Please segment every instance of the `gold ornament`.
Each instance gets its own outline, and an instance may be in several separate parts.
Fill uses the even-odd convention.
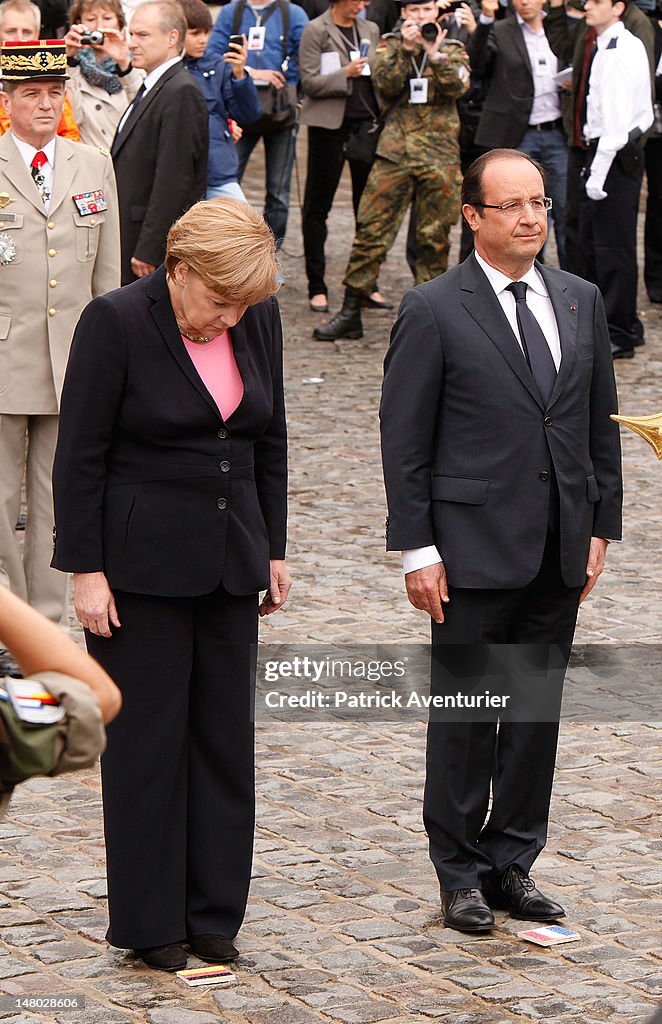
[[[626,417],[618,415],[611,415],[611,419],[627,426],[646,440],[654,450],[658,459],[662,461],[662,412],[654,415],[639,417]]]

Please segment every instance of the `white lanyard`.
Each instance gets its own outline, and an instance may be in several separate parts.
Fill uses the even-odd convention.
[[[419,79],[423,77],[423,74],[427,64],[428,55],[427,52],[424,52],[422,61],[420,67],[417,64],[412,54],[411,61],[417,78]]]

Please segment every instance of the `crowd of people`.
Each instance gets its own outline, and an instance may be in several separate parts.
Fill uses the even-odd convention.
[[[391,546],[405,549],[410,601],[442,624],[451,581],[453,617],[439,642],[571,642],[578,607],[602,569],[607,543],[620,534],[620,471],[612,359],[631,358],[645,339],[637,310],[636,226],[644,169],[648,175],[645,282],[651,301],[662,302],[662,127],[654,117],[653,87],[662,83],[662,30],[656,14],[618,0],[494,0],[387,0],[232,1],[213,19],[203,0],[76,0],[71,7],[5,0],[0,5],[2,132],[0,139],[0,581],[57,625],[66,622],[67,573],[74,573],[75,610],[93,655],[119,683],[124,701],[102,765],[112,943],[133,948],[150,967],[173,971],[186,964],[186,945],[206,961],[232,960],[248,893],[254,812],[250,676],[257,617],[281,609],[291,586],[285,556],[286,452],[277,251],[286,236],[293,164],[300,122],[307,126],[308,168],[302,219],[310,311],[328,311],[327,223],[345,161],[350,167],[356,225],[340,312],[312,332],[318,341],[362,337],[362,306],[389,306],[379,291],[379,270],[410,208],[407,260],[419,289],[402,305],[387,365],[383,415]],[[524,791],[506,765],[515,748],[526,761],[545,744],[546,785],[511,818],[499,802],[478,870],[469,863],[487,805],[496,738],[486,731],[477,754],[461,737],[462,757],[483,767],[471,814],[452,835],[445,818],[456,797],[430,784],[425,811],[448,924],[471,932],[493,927],[481,884],[516,915],[549,921],[564,911],[536,890],[527,873],[545,838],[557,733],[513,729],[502,734],[500,792]],[[499,456],[465,418],[481,408],[499,418],[518,410],[522,433],[511,437],[516,479],[498,482]],[[266,152],[264,219],[246,203],[240,183],[260,139]],[[479,636],[468,629],[477,614],[456,591],[494,590],[501,627]],[[449,233],[463,209],[462,272],[448,271]],[[558,599],[533,622],[519,613],[551,586]],[[430,405],[447,410],[463,445],[436,428]],[[554,225],[560,270],[546,268],[547,221]],[[435,778],[456,738],[429,746]],[[521,564],[511,555],[520,507],[532,512],[522,528]],[[477,372],[470,359],[486,335],[495,343]],[[501,533],[496,559],[478,559],[481,543]],[[16,534],[24,487],[28,510],[22,545]],[[455,371],[451,387],[441,384],[443,358]],[[504,491],[499,509],[488,502],[488,485]],[[523,834],[533,806],[537,825],[526,842]],[[543,412],[557,401],[558,423]]]

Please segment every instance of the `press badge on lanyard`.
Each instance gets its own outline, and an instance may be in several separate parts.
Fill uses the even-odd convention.
[[[422,77],[427,61],[427,54],[424,54],[420,67],[416,63],[412,56],[411,61],[417,76],[409,80],[409,104],[426,104],[428,101],[428,90],[429,80]]]
[[[264,50],[266,29],[265,26],[256,25],[249,28],[247,46],[247,50],[253,52]]]

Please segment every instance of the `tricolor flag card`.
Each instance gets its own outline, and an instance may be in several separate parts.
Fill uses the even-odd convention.
[[[227,985],[235,981],[235,974],[225,966],[221,965],[210,965],[199,968],[187,969],[176,972],[176,977],[189,986],[216,985]]]
[[[517,937],[529,942],[542,946],[550,946],[580,940],[581,936],[579,933],[557,925],[551,925],[534,929],[521,931],[517,933]]]

